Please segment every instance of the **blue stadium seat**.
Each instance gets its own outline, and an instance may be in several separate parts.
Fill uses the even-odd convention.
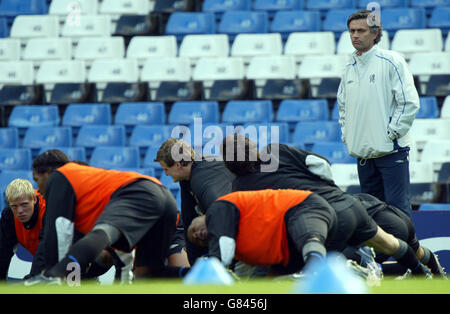
[[[331,10],[326,13],[325,18],[322,25],[322,31],[330,31],[334,32],[336,40],[340,37],[343,32],[348,30],[347,24],[347,20],[350,15],[355,12],[355,9],[337,9],[335,10]]]
[[[48,13],[48,5],[46,0],[4,0],[0,2],[0,16],[14,17],[18,15],[39,15]]]
[[[25,179],[31,182],[34,188],[37,188],[37,183],[34,181],[32,171],[31,169],[28,169],[24,170],[2,170],[0,173],[0,194],[4,194],[5,191],[9,183],[15,179],[22,178],[20,179]]]
[[[276,12],[281,11],[303,10],[305,5],[306,0],[254,0],[252,9],[255,11],[265,11],[269,13],[269,18],[273,17]]]
[[[31,150],[26,148],[0,148],[0,171],[7,170],[31,170],[31,166],[32,160]]]
[[[270,27],[270,32],[279,32],[282,36],[283,40],[287,39],[290,33],[295,32],[315,32],[320,31],[321,25],[321,21],[319,12],[315,11],[302,11],[298,10],[296,11],[277,11],[274,15],[273,20]]]
[[[127,132],[127,134],[131,134],[132,129],[137,125],[164,124],[166,120],[166,116],[164,103],[160,102],[133,102],[129,103],[121,103],[118,107],[115,115],[115,119],[114,124],[121,125],[125,125]]]
[[[213,13],[196,12],[175,12],[170,15],[166,25],[165,34],[168,35],[175,35],[179,44],[186,34],[214,34],[216,31],[216,24],[215,17]]]
[[[8,25],[8,21],[6,18],[0,17],[0,38],[5,38],[9,37],[10,33],[10,26]]]
[[[38,154],[40,149],[45,146],[60,147],[68,147],[72,146],[72,131],[70,127],[58,126],[53,127],[32,127],[28,128],[26,132],[22,143],[22,147],[31,149],[33,160]]]
[[[330,120],[334,121],[338,121],[339,119],[339,111],[337,101],[337,99],[334,104],[332,109],[331,116]]]
[[[316,10],[321,12],[322,18],[326,16],[327,12],[330,12],[338,10],[350,9],[354,12],[356,11],[357,1],[359,0],[334,0],[332,1],[328,0],[317,0],[313,1],[307,1],[306,4],[306,9],[309,10]],[[348,17],[345,20],[345,23]]]
[[[151,167],[155,169],[155,177],[160,178],[161,175],[163,171],[159,162],[155,162],[154,160],[156,157],[158,149],[159,151],[159,146],[151,146],[146,149],[142,167],[147,168]]]
[[[222,123],[231,123],[238,124],[255,122],[256,123],[269,122],[273,122],[273,103],[269,100],[233,100],[226,103],[222,116]]]
[[[86,157],[90,159],[92,152],[95,147],[102,146],[126,146],[126,136],[125,127],[120,125],[83,125],[79,130],[78,134],[76,138],[75,146],[85,147],[86,151]]]
[[[173,182],[173,181],[172,177],[167,175],[163,172],[159,178],[159,179],[164,186],[166,186],[176,197],[176,195],[180,189],[180,186],[178,182]]]
[[[0,147],[3,148],[18,148],[19,146],[19,133],[17,128],[11,127],[6,127],[4,128],[0,128]]]
[[[51,147],[46,146],[48,147],[42,147],[39,152],[39,154],[41,154],[48,150],[52,149],[56,149],[60,150],[66,154],[69,158],[71,160],[87,162],[86,153],[86,151],[84,147],[55,147],[49,146]]]
[[[251,10],[251,0],[231,0],[233,1],[227,0],[203,0],[202,10],[203,12],[214,13],[217,19],[220,19],[223,13],[227,11],[240,10]]]
[[[89,164],[94,167],[109,169],[126,168],[140,168],[140,156],[139,149],[136,147],[125,146],[121,147],[115,147],[103,146],[101,147],[97,147],[93,150],[91,158]]]
[[[284,122],[288,122],[292,131],[297,122],[304,121],[308,121],[329,120],[329,112],[328,103],[326,99],[316,99],[306,100],[290,99],[281,101],[280,105],[277,112],[276,121]]]
[[[437,7],[433,9],[432,9],[430,18],[428,20],[428,27],[431,28],[440,28],[444,37],[445,36],[447,35],[450,29],[450,6],[446,6],[448,7]],[[446,1],[447,3],[450,1]]]
[[[436,97],[432,96],[427,96],[425,97],[420,97],[420,108],[416,116],[417,119],[428,118],[438,118],[439,116],[439,111]]]
[[[248,129],[248,127],[256,128],[256,134],[251,134],[245,133],[244,135],[250,138],[254,142],[258,144],[258,148],[261,149],[265,146],[270,143],[277,143],[288,144],[290,141],[290,132],[288,123],[282,122],[271,122],[273,123],[244,124],[244,131],[249,131],[253,133],[252,129]],[[273,134],[276,137],[271,138]],[[277,137],[276,132],[279,132]],[[237,133],[241,134],[240,132]]]
[[[202,118],[202,123],[219,123],[219,107],[218,102],[214,101],[178,101],[173,104],[168,117],[168,124],[179,124],[188,125],[192,123],[194,118]]]
[[[112,117],[111,108],[110,104],[106,103],[85,103],[81,104],[69,104],[66,109],[63,116],[62,123],[63,126],[69,126],[72,128],[73,136],[76,137],[81,126],[86,125],[92,124],[97,125],[110,125],[112,122]]]
[[[450,6],[450,2],[447,0],[410,0],[409,6],[411,7],[415,7],[424,8],[426,11],[427,16],[432,13],[433,10],[438,9],[438,10],[447,8]],[[449,20],[449,17],[448,12],[446,18],[447,24]]]
[[[387,8],[400,7],[407,7],[410,0],[377,0],[376,2],[380,5],[381,9]],[[358,8],[365,9],[366,9],[368,4],[375,1],[371,0],[359,0],[358,3]],[[418,0],[421,1],[423,0]]]
[[[55,126],[59,125],[60,121],[59,109],[57,105],[22,105],[13,107],[13,108],[8,120],[8,125],[11,127],[17,127],[19,131],[19,137],[21,137],[25,134],[25,130],[30,127],[36,126],[40,127],[49,126]]]
[[[331,164],[336,163],[356,163],[356,158],[350,156],[347,149],[345,144],[341,142],[315,142],[312,146],[311,151],[325,157],[329,160]]]
[[[341,129],[339,123],[335,121],[311,121],[307,122],[298,122],[295,127],[292,140],[293,143],[300,143],[304,144],[306,149],[310,149],[311,145],[317,142],[339,142],[341,139]]]
[[[245,11],[226,11],[223,15],[219,23],[218,29],[218,33],[223,33],[229,36],[230,41],[233,41],[236,36],[241,33],[267,33],[269,30],[269,23],[268,16],[267,12]]]
[[[450,204],[446,203],[424,203],[420,204],[418,209],[421,210],[446,210],[450,211]]]
[[[134,127],[134,128],[129,139],[129,146],[136,146],[140,148],[140,152],[142,157],[144,155],[148,147],[154,147],[159,148],[162,143],[171,136],[172,127],[168,125],[138,125]]]
[[[381,19],[382,25],[384,30],[388,31],[389,37],[392,38],[397,30],[404,29],[422,29],[426,27],[426,16],[425,9],[421,8],[412,8],[404,7],[402,8],[392,8],[381,10]]]

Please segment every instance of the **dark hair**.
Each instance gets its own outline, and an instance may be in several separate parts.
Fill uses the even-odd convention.
[[[258,171],[261,163],[260,156],[256,144],[246,137],[239,135],[235,134],[235,135],[228,136],[223,140],[221,148],[222,152],[222,156],[226,167],[233,173],[238,176],[242,176],[250,173],[254,173]]]
[[[56,169],[71,161],[65,153],[61,151],[56,149],[52,149],[44,152],[35,158],[32,164],[33,171],[40,173],[52,172]]]
[[[371,17],[376,18],[376,14],[369,10],[360,10],[350,15],[350,16],[347,21],[347,26],[349,29],[350,22],[354,20],[365,19],[367,20],[371,18],[368,16],[372,13],[373,13]],[[374,40],[374,44],[376,44],[381,40],[382,34],[382,29],[381,20],[379,19],[372,23],[368,23],[370,30],[371,34],[378,30],[378,34],[377,36]]]

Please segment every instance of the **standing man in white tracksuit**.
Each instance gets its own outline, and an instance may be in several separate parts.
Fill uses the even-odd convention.
[[[350,154],[358,158],[358,170],[361,192],[370,194],[391,205],[398,207],[410,215],[411,211],[410,194],[409,162],[408,157],[409,153],[410,137],[409,131],[419,107],[419,97],[411,74],[403,57],[396,52],[380,49],[377,44],[380,40],[382,33],[382,27],[378,15],[368,10],[361,10],[351,15],[348,19],[347,24],[353,46],[356,50],[351,56],[344,70],[338,91],[337,99],[340,116],[339,120],[342,130],[342,140],[346,145]]]

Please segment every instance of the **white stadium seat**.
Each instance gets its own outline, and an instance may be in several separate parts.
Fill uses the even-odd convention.
[[[410,130],[411,135],[411,139],[415,141],[419,150],[423,148],[426,142],[431,139],[436,140],[442,139],[445,140],[450,140],[450,124],[448,120],[439,118],[437,119],[415,119],[412,126]]]
[[[0,40],[0,61],[10,60],[12,61],[16,61],[20,60],[21,56],[21,46],[20,39],[8,38],[3,38],[1,39]]]
[[[53,60],[51,61],[43,61],[37,73],[36,78],[36,83],[41,84],[69,83],[83,83],[86,79],[86,75],[85,62],[81,60],[70,60],[70,61]]]
[[[412,183],[429,183],[433,182],[434,179],[433,166],[431,162],[418,162],[412,161],[409,163],[410,181]]]
[[[76,0],[78,1],[70,0],[52,0],[49,7],[49,15],[55,15],[64,16],[73,15],[74,21],[75,22],[77,17],[76,16],[77,14],[82,15],[94,15],[98,13],[98,0]]]
[[[34,72],[33,63],[30,61],[2,61],[0,64],[0,87],[4,85],[32,85],[34,81]]]
[[[176,57],[178,52],[176,37],[172,35],[167,36],[136,36],[132,37],[127,49],[126,54],[127,58],[136,58],[141,64],[146,58]]]
[[[254,56],[269,55],[281,55],[282,53],[283,47],[281,35],[278,33],[267,33],[265,34],[238,34],[234,40],[231,47],[231,51],[230,55],[234,57],[241,57],[245,58],[244,61],[249,61],[250,58]]]
[[[433,162],[433,171],[439,170],[443,162],[450,162],[450,140],[430,140],[426,142],[420,155],[420,162]]]
[[[225,57],[229,56],[230,48],[228,35],[224,34],[200,35],[197,34],[193,35],[186,35],[183,39],[180,45],[179,52],[179,57],[189,57],[194,65],[198,58],[205,57]]]
[[[443,44],[442,33],[440,29],[405,29],[396,31],[396,32],[392,41],[392,50],[399,52],[405,55],[406,59],[410,59],[412,53],[425,52],[440,52],[443,48]]]
[[[295,32],[290,34],[286,42],[284,49],[284,55],[292,55],[300,58],[306,55],[331,55],[335,53],[335,38],[333,32]]]
[[[72,42],[70,38],[35,38],[28,40],[23,53],[23,60],[39,61],[59,59],[63,59],[67,60],[72,58]]]
[[[74,54],[74,58],[89,61],[96,59],[103,58],[123,58],[125,53],[125,46],[123,37],[86,37],[80,39],[75,49]]]
[[[279,79],[295,79],[297,73],[296,68],[296,64],[294,56],[259,56],[251,59],[247,71],[246,78],[256,80]]]
[[[102,0],[99,10],[99,14],[103,14],[116,15],[118,16],[123,15],[144,15],[148,14],[151,8],[149,0],[132,0],[134,1],[126,0]]]
[[[336,185],[345,190],[345,188],[351,185],[360,185],[359,180],[356,163],[350,163],[346,164],[338,163],[333,163],[331,166],[332,176],[333,174],[333,179]]]
[[[214,80],[237,80],[244,79],[245,76],[244,61],[241,57],[218,57],[216,58],[200,58],[197,63],[192,75],[193,80],[198,81],[203,81],[204,87],[210,87]]]
[[[445,97],[441,110],[441,116],[439,117],[446,119],[450,119],[450,95]]]
[[[111,21],[111,17],[108,15],[80,15],[79,19],[70,22],[67,20],[64,24],[61,31],[61,35],[65,37],[71,37],[75,39],[80,38],[87,37],[91,37],[110,36],[112,31]]]
[[[146,61],[143,67],[142,71],[140,75],[140,80],[150,83],[151,87],[155,87],[159,86],[159,83],[163,81],[175,81],[186,82],[191,79],[191,72],[192,72],[189,58],[179,58],[151,58]]]
[[[340,36],[338,41],[336,50],[336,54],[350,54],[354,52],[355,50],[351,42],[349,31],[344,31]],[[378,45],[381,49],[384,49],[389,50],[390,48],[390,42],[388,33],[385,29],[382,34],[382,36]]]
[[[412,55],[409,64],[409,69],[413,75],[425,75],[442,74],[446,74],[450,73],[450,52],[428,52],[426,53],[416,53]]]
[[[298,78],[338,78],[342,75],[344,68],[348,61],[348,57],[343,55],[325,55],[311,56],[307,55],[302,61],[298,70]]]
[[[58,37],[59,33],[59,22],[57,17],[48,15],[18,15],[14,20],[13,24],[11,28],[10,37],[13,38],[19,38],[25,40],[30,38],[43,37]]]
[[[96,59],[92,64],[92,66],[88,76],[88,81],[94,83],[124,82],[129,83],[137,82],[139,79],[139,75],[137,61],[133,59]]]

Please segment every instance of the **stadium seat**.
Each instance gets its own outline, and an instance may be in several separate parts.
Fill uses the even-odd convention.
[[[0,128],[0,148],[18,148],[19,146],[19,136],[18,129],[14,127],[4,127]]]
[[[202,11],[209,13],[214,13],[217,20],[220,20],[224,12],[229,11],[242,10],[246,11],[251,10],[252,0],[236,0],[232,1],[224,0],[204,0],[202,6]]]
[[[381,18],[383,29],[387,30],[391,39],[394,36],[395,32],[402,29],[421,29],[426,28],[426,14],[425,9],[419,8],[410,8],[406,7],[400,8],[389,8],[381,10]]]
[[[298,143],[303,144],[306,149],[310,149],[312,144],[319,142],[339,142],[341,139],[341,129],[339,123],[335,121],[307,121],[303,122],[298,122],[295,126],[294,132],[292,136],[292,142],[296,144]]]
[[[333,1],[325,0],[317,0],[315,1],[307,1],[305,7],[308,10],[317,10],[330,11],[340,9],[354,9],[356,6],[357,0],[337,0]]]
[[[166,35],[175,35],[179,44],[185,35],[192,34],[212,34],[216,33],[216,26],[215,17],[213,13],[194,12],[175,12],[170,15],[166,25],[165,32]]]
[[[125,125],[128,135],[130,135],[133,128],[137,125],[142,125],[164,124],[166,121],[165,105],[161,102],[127,102],[123,103],[120,103],[117,108],[114,119],[114,124],[121,125]]]
[[[91,62],[96,59],[107,58],[123,58],[125,54],[125,46],[123,37],[117,36],[119,37],[84,37],[80,38],[76,47],[73,55],[75,59],[84,60],[87,62]]]
[[[107,37],[111,35],[111,17],[108,15],[81,15],[74,21],[70,22],[70,20],[67,20],[62,27],[61,31],[61,35],[65,37],[71,37],[75,42],[79,40],[77,39],[88,37]]]
[[[173,34],[169,36],[134,36],[129,43],[126,53],[126,58],[136,58],[141,66],[147,58],[158,58],[177,57],[178,53],[178,48],[176,38]]]
[[[426,142],[431,139],[446,139],[450,140],[450,123],[446,119],[438,118],[431,119],[427,118],[417,118],[417,116],[412,125],[410,130],[411,138],[416,144],[418,149],[421,150]]]
[[[192,11],[196,9],[195,0],[155,0],[154,6],[153,8],[154,12],[164,14],[170,14],[176,12],[181,12]]]
[[[252,57],[258,56],[275,55],[281,55],[283,52],[283,45],[281,35],[277,33],[268,33],[266,34],[237,34],[233,42],[231,47],[231,51],[230,55],[233,57],[240,57],[244,58],[244,61],[248,63]]]
[[[0,15],[3,16],[14,17],[20,15],[34,15],[47,14],[48,10],[47,0],[4,0],[0,2]]]
[[[93,149],[100,146],[116,146],[118,147],[126,145],[126,136],[125,127],[121,125],[101,125],[85,124],[80,127],[77,137],[76,136],[75,146],[85,147],[86,151],[86,157],[90,159]]]
[[[29,38],[48,37],[59,37],[59,23],[58,18],[54,16],[44,15],[20,15],[15,18],[10,31],[10,37],[14,38],[18,38],[26,42]]]
[[[48,60],[65,60],[69,61],[72,57],[72,41],[68,38],[33,38],[28,40],[23,53],[22,60],[29,60],[34,62],[34,65],[40,65],[40,61],[41,62]]]
[[[284,47],[284,55],[290,55],[295,56],[299,60],[306,55],[333,55],[336,49],[334,33],[330,32],[297,32],[295,33],[291,33],[288,38]]]
[[[438,211],[447,210],[445,211],[450,210],[450,204],[448,203],[422,203],[421,205],[420,203],[418,210],[422,211],[423,210],[436,210]]]
[[[392,42],[392,50],[394,50],[404,54],[408,60],[410,55],[410,54],[420,52],[433,52],[442,51],[443,47],[443,40],[442,33],[440,29],[436,28],[437,29],[401,29],[395,32]]]
[[[209,88],[211,87],[214,81],[221,80],[243,80],[245,77],[244,62],[242,58],[238,57],[219,57],[215,58],[209,57],[201,57],[198,61],[192,74],[193,80],[203,82],[204,87]]]
[[[411,195],[410,202],[413,207],[419,207],[423,203],[434,203],[438,201],[439,195],[438,188],[436,184],[432,183],[411,183],[410,186]]]
[[[348,30],[342,32],[337,42],[336,53],[337,54],[345,54],[347,55],[353,53],[355,50],[351,42],[350,36]],[[382,36],[378,45],[379,48],[389,50],[390,48],[390,42],[389,35],[387,31],[383,30],[382,35]]]
[[[129,146],[136,146],[140,148],[140,152],[143,157],[146,151],[149,147],[154,147],[159,148],[162,143],[167,139],[171,137],[172,127],[168,125],[138,125],[134,127],[134,128],[129,139]],[[150,165],[142,165],[146,167]]]
[[[0,38],[5,38],[9,37],[10,33],[10,26],[8,22],[8,19],[3,17],[0,17]]]
[[[167,102],[184,101],[199,100],[203,98],[203,91],[202,82],[189,81],[187,82],[161,82],[157,88],[154,96],[152,96],[151,100],[158,101]]]
[[[0,61],[0,87],[4,85],[32,85],[34,80],[34,74],[33,63],[30,61]]]
[[[161,16],[157,14],[150,13],[145,15],[137,14],[139,15],[120,15],[117,20],[115,29],[112,35],[115,36],[124,36],[127,44],[134,36],[145,36],[160,35],[162,32],[160,28],[162,27]]]
[[[425,75],[425,76],[429,75],[448,74],[450,71],[450,52],[429,52],[427,53],[416,53],[412,55],[409,63],[409,67],[411,72],[414,76]]]
[[[42,86],[37,85],[33,85],[34,81],[34,71],[32,62],[28,61],[8,61],[0,61],[0,103],[3,105],[18,105],[40,103],[42,102]]]
[[[448,119],[450,118],[450,95],[448,95],[444,100],[444,101],[441,108],[441,118]]]
[[[7,187],[11,182],[12,181],[16,179],[25,179],[31,182],[34,188],[37,189],[37,185],[33,178],[33,175],[31,169],[21,169],[17,170],[2,170],[0,173],[0,195],[4,196],[5,191]],[[31,160],[30,162],[30,168],[31,166]]]
[[[156,158],[157,150],[158,152],[160,146],[156,146],[150,146],[145,148],[144,152],[143,167],[146,168],[150,168],[150,167],[154,169],[154,177],[159,178],[163,172],[162,168],[159,162],[155,162],[154,159]]]
[[[443,7],[438,5],[434,8],[432,9],[431,16],[428,20],[428,25],[426,25],[430,28],[440,28],[443,34],[443,35],[447,35],[449,33],[450,25],[449,17],[450,13],[450,8],[448,5],[448,1],[445,2],[447,2],[447,6]],[[446,0],[441,0],[444,1]]]
[[[243,33],[267,33],[269,30],[269,24],[268,15],[266,12],[246,11],[228,11],[224,12],[220,21],[217,32],[220,33],[228,34],[230,41],[234,41],[237,35]]]
[[[308,81],[295,78],[293,79],[267,79],[260,89],[256,89],[256,97],[259,99],[270,99],[276,101],[286,99],[297,99],[306,98],[308,91]]]
[[[337,101],[337,99],[334,104],[331,112],[331,116],[330,120],[334,121],[338,121],[339,119],[339,111]]]
[[[138,147],[128,147],[130,146],[119,147],[111,146],[113,147],[105,146],[96,147],[93,151],[89,162],[90,166],[108,169],[127,168],[140,168],[140,155]]]
[[[66,109],[63,116],[62,121],[62,126],[70,126],[72,129],[73,136],[77,137],[79,129],[84,125],[108,125],[112,124],[112,120],[111,105],[107,103],[84,103],[82,104],[69,104]]]
[[[407,7],[409,2],[409,0],[379,0],[377,1],[381,8],[386,8],[403,7]],[[371,0],[358,0],[357,8],[366,9],[371,2],[375,2]]]
[[[172,104],[168,118],[168,124],[179,124],[188,125],[194,122],[194,118],[201,118],[202,123],[219,123],[219,106],[218,102],[214,101],[178,101]]]
[[[59,109],[57,105],[40,105],[36,106],[30,105],[14,106],[8,120],[8,126],[13,127],[17,127],[19,130],[19,137],[21,137],[25,134],[25,130],[30,127],[36,127],[59,126],[60,120]]]
[[[325,18],[322,24],[322,31],[330,31],[334,33],[337,40],[343,31],[347,31],[348,29],[346,22],[349,16],[357,10],[354,9],[335,9],[327,11]]]
[[[25,132],[24,139],[23,137],[22,147],[31,149],[33,160],[38,154],[39,150],[43,147],[68,147],[72,146],[72,131],[70,127],[66,126],[52,126],[48,127],[29,127]]]
[[[269,13],[269,17],[272,18],[278,12],[282,11],[286,11],[303,10],[305,6],[305,0],[289,0],[285,1],[273,0],[255,0],[253,3],[252,10],[257,11],[265,11]]]
[[[50,15],[57,15],[65,18],[72,13],[72,15],[74,11],[79,12],[80,15],[94,15],[98,13],[98,8],[99,0],[78,0],[75,2],[72,0],[51,0],[48,13]],[[74,17],[75,22],[76,17]]]
[[[183,39],[180,46],[179,51],[179,56],[182,57],[190,58],[193,65],[196,64],[198,59],[204,57],[227,57],[230,52],[230,48],[228,36],[225,34],[213,34],[211,35],[186,35]]]
[[[331,170],[335,184],[345,191],[348,186],[355,185],[359,185],[359,178],[356,163],[332,163],[331,166]]]
[[[9,38],[3,38],[1,39],[0,40],[0,61],[19,61],[21,57],[21,46],[20,41],[19,39]]]
[[[190,60],[186,58],[176,57],[169,57],[165,58],[151,58],[147,59],[144,65],[140,75],[140,80],[145,82],[149,82],[149,86],[152,88],[157,88],[162,81],[173,81],[186,82],[190,81],[191,77],[191,69]]]
[[[450,159],[450,140],[436,140],[428,140],[425,144],[421,153],[420,158],[420,162],[433,162],[433,170],[439,170],[443,162],[448,162]]]
[[[159,179],[163,185],[167,187],[172,193],[175,196],[178,192],[180,189],[180,187],[179,182],[174,182],[171,176],[167,175],[163,172],[162,172],[159,178]]]
[[[31,170],[32,159],[31,150],[27,148],[0,148],[0,170],[2,174],[6,170]]]
[[[325,142],[319,141],[321,142],[315,142],[312,144],[311,151],[327,158],[331,164],[336,163],[356,163],[356,158],[350,156],[347,149],[345,144],[341,142]]]
[[[84,147],[51,147],[46,146],[48,147],[41,147],[39,154],[41,154],[48,150],[53,149],[57,149],[62,151],[68,156],[70,160],[75,161],[80,161],[87,162],[86,153],[86,151]]]
[[[254,123],[273,122],[273,103],[269,100],[249,100],[245,101],[233,100],[226,103],[222,116],[222,123],[232,123],[236,124],[243,123]]]
[[[429,183],[434,182],[433,167],[432,163],[430,162],[420,162],[410,161],[409,163],[410,181],[412,183]]]
[[[291,10],[287,11],[277,11],[274,13],[273,20],[270,25],[270,32],[275,32],[281,34],[283,40],[286,41],[291,33],[298,32],[316,32],[320,31],[321,25],[320,14],[316,11],[310,11]]]
[[[321,55],[308,55],[303,58],[303,60],[299,67],[298,72],[298,77],[307,79],[320,78],[340,78],[347,62],[347,57],[342,55],[327,55],[329,56]]]
[[[288,123],[282,122],[272,122],[270,123],[249,123],[245,124],[241,127],[235,127],[235,133],[243,135],[247,137],[251,140],[258,145],[258,150],[261,151],[264,147],[270,143],[275,143],[288,144],[290,141],[290,134],[289,127]]]
[[[291,56],[281,55],[276,55],[272,56],[261,56],[253,57],[250,61],[249,65],[247,69],[247,73],[246,77],[251,80],[254,80],[256,87],[260,87],[264,85],[265,81],[268,79],[282,79],[291,80],[295,79],[297,75],[295,58]]]
[[[99,9],[98,13],[101,14],[116,16],[117,17],[121,15],[135,15],[139,14],[144,15],[148,14],[151,9],[149,0],[135,0],[131,2],[127,0],[102,0]]]
[[[440,96],[444,97],[450,94],[450,74],[445,74],[443,75],[433,75],[431,76],[426,84],[425,91],[425,95],[434,96]]]
[[[438,177],[437,182],[440,183],[450,183],[450,161],[442,163],[441,167],[438,172]]]
[[[293,130],[296,124],[301,121],[324,121],[329,119],[329,113],[328,102],[324,99],[313,99],[309,100],[303,99],[287,99],[280,102],[276,117],[276,121],[283,122],[288,122],[290,126],[291,130]]]
[[[436,97],[432,96],[428,97],[429,96],[423,96],[425,97],[420,97],[420,106],[419,110],[416,115],[416,119],[427,119],[425,118],[431,119],[438,118],[439,116],[439,111]]]

